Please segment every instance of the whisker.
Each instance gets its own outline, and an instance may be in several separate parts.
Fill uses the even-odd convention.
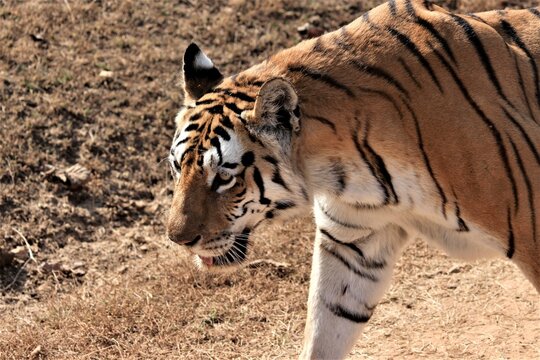
[[[160,160],[159,159],[158,165],[162,165],[163,163],[164,162],[169,160],[169,156],[167,154],[167,156],[163,158]]]

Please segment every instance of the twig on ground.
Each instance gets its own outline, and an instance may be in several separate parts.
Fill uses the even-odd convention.
[[[37,262],[33,254],[33,252],[29,243],[24,235],[17,229],[13,227],[13,229],[23,240],[26,247],[28,251],[29,257],[29,259],[33,261],[37,264]]]

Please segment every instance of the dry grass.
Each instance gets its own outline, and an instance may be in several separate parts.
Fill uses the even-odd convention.
[[[286,269],[267,265],[229,275],[212,276],[196,272],[179,249],[164,240],[162,220],[171,193],[167,169],[159,162],[167,152],[181,93],[176,85],[182,50],[192,38],[199,42],[230,75],[275,51],[300,41],[295,29],[315,15],[321,17],[321,26],[328,31],[351,20],[380,1],[241,0],[156,2],[150,1],[0,1],[0,133],[6,141],[0,142],[0,267],[0,289],[0,359],[45,358],[55,359],[160,358],[182,359],[293,358],[300,350],[304,322],[313,231],[309,221],[296,221],[282,227],[261,230],[256,237],[253,258],[268,258],[290,264]],[[536,291],[512,265],[498,260],[469,264],[456,262],[416,242],[399,262],[393,287],[386,296],[352,355],[358,359],[415,358],[529,359],[540,358],[540,307]],[[91,180],[81,189],[72,189],[47,174],[50,165],[60,169],[79,163],[91,171]],[[20,231],[34,251],[36,262],[2,257],[9,249],[24,245]],[[461,11],[501,8],[503,1],[459,1]],[[518,7],[535,1],[514,2]],[[104,77],[102,71],[113,72]]]
[[[292,358],[299,352],[305,315],[312,230],[307,221],[297,221],[285,228],[262,230],[257,237],[257,257],[272,256],[274,260],[291,263],[289,268],[276,268],[270,265],[252,269],[245,269],[232,275],[211,276],[196,272],[177,249],[162,241],[157,250],[126,269],[91,275],[88,283],[65,295],[32,305],[11,307],[4,315],[5,324],[0,331],[0,348],[9,349],[0,358],[17,359],[25,357],[40,346],[42,356],[55,359],[157,358],[196,359],[253,359]],[[531,359],[540,357],[540,308],[536,291],[511,264],[500,261],[467,264],[453,261],[418,243],[410,247],[398,266],[393,287],[385,297],[353,354],[356,359],[408,358]],[[270,237],[280,244],[264,243]]]

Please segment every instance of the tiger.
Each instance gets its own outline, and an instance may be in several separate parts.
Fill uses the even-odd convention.
[[[376,7],[346,26],[274,54],[262,62],[229,77],[224,77],[208,56],[194,42],[187,47],[183,56],[184,102],[175,119],[177,127],[169,157],[175,183],[166,227],[169,240],[185,246],[203,271],[231,270],[245,263],[251,245],[250,235],[260,224],[312,215],[316,226],[302,359],[337,359],[347,356],[390,284],[395,263],[410,239],[422,238],[452,255],[467,260],[496,256],[510,259],[540,292],[539,206],[540,202],[540,85],[538,64],[540,60],[540,8],[456,14],[425,0],[393,0]]]

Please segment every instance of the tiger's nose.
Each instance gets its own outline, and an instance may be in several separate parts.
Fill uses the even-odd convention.
[[[177,236],[179,235],[169,233],[168,236],[170,240],[178,244],[190,247],[195,245],[202,237],[200,234],[196,236],[192,239],[187,238],[183,236]]]

